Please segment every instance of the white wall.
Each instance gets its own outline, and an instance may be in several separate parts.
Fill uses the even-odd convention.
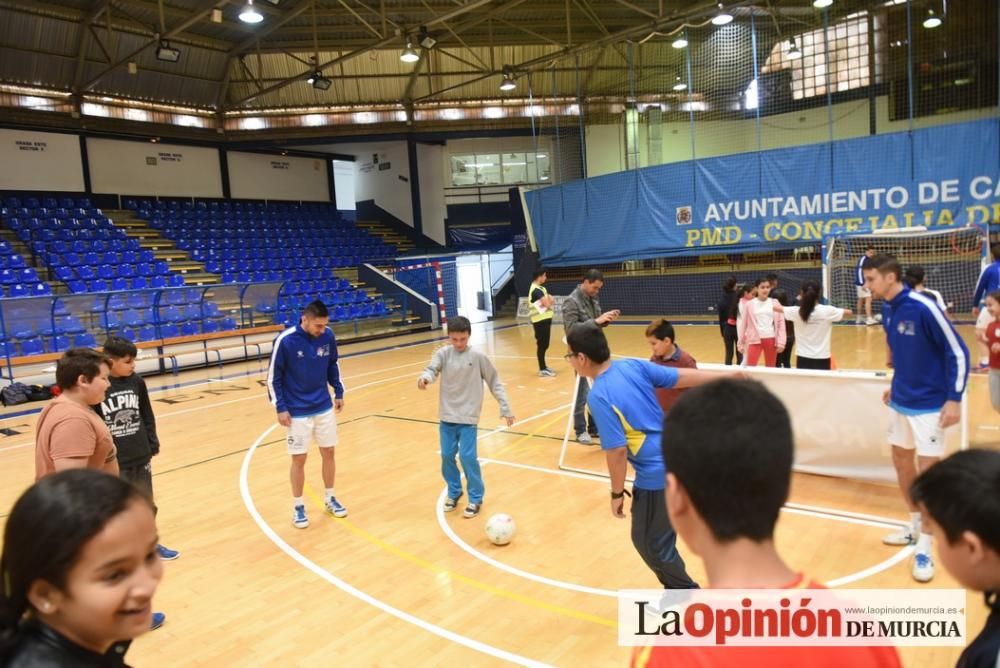
[[[332,166],[334,173],[334,177],[336,204],[338,210],[356,210],[355,189],[355,168],[353,162],[348,161],[332,160]]]
[[[411,227],[415,226],[409,180],[409,161],[406,141],[392,141],[390,142],[336,144],[302,147],[313,150],[353,156],[355,174],[354,197],[356,203],[371,200],[378,206]]]
[[[2,129],[0,133],[0,190],[29,190],[81,192],[85,190],[79,139],[77,135]]]
[[[231,197],[238,199],[255,199],[330,202],[329,186],[326,160],[321,159],[236,152],[227,152]]]
[[[447,214],[444,193],[444,175],[441,166],[445,152],[444,147],[437,145],[418,144],[416,146],[423,234],[442,245],[446,245],[445,219]]]
[[[188,197],[223,197],[218,149],[156,143],[87,138],[87,146],[92,188],[95,193]]]

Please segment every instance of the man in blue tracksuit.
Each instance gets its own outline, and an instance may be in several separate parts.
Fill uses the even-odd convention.
[[[969,352],[961,338],[933,299],[910,289],[900,280],[902,271],[897,259],[887,255],[875,255],[863,270],[867,284],[874,295],[884,300],[883,323],[888,345],[887,365],[894,369],[891,385],[882,398],[890,409],[888,438],[899,485],[910,511],[910,526],[883,538],[883,542],[892,545],[917,544],[910,573],[919,582],[927,582],[934,576],[934,565],[931,556],[931,535],[922,524],[919,510],[910,497],[909,490],[919,470],[925,470],[940,460],[944,450],[945,429],[959,422],[962,397],[966,387],[969,371]],[[912,455],[916,449],[917,466]]]
[[[293,526],[303,529],[309,526],[303,497],[305,476],[304,469],[310,440],[316,440],[322,458],[322,472],[326,497],[326,511],[336,517],[347,517],[347,510],[334,496],[335,463],[334,448],[338,441],[334,409],[339,413],[343,408],[344,387],[340,379],[336,341],[329,327],[329,312],[324,303],[318,300],[309,304],[303,311],[299,325],[282,332],[274,341],[267,381],[269,396],[276,409],[278,422],[288,428],[287,445],[292,459],[290,476],[294,501]],[[331,401],[327,384],[334,388],[335,399]]]
[[[985,297],[994,291],[1000,289],[1000,243],[995,243],[991,247],[993,262],[984,269],[977,284],[973,298],[973,314],[977,319],[976,323],[977,341],[979,357],[978,369],[983,372],[989,368],[989,351],[985,343],[980,342],[985,339],[986,330],[994,317],[986,309],[982,308]]]
[[[870,262],[871,258],[876,254],[873,246],[867,245],[864,252],[859,258],[856,266],[855,275],[855,280],[857,300],[856,309],[856,324],[861,325],[863,324],[870,325],[876,324],[872,316],[872,293],[866,286],[865,281],[864,270]],[[862,321],[862,312],[864,311],[866,315],[866,319]]]

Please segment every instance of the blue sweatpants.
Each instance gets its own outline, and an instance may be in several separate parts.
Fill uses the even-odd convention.
[[[469,502],[478,504],[482,502],[484,494],[484,486],[477,454],[477,425],[451,423],[442,421],[439,426],[442,463],[442,474],[448,486],[448,497],[457,499],[462,492],[461,476],[456,460],[456,454],[460,460],[467,480]]]

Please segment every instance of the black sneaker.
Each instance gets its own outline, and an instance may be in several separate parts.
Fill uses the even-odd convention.
[[[479,514],[481,507],[482,503],[469,503],[464,510],[463,515],[466,518],[471,518],[476,516]]]
[[[443,505],[444,512],[451,512],[455,510],[457,506],[458,502],[463,495],[461,492],[456,498],[447,497]]]

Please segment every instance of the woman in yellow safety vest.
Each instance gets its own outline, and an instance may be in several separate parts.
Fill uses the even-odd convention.
[[[539,267],[534,272],[528,295],[529,309],[529,317],[534,329],[537,348],[536,350],[539,367],[539,376],[546,377],[556,376],[556,372],[546,366],[545,354],[550,344],[551,327],[553,319],[553,307],[554,301],[544,286],[547,280],[546,269]]]

